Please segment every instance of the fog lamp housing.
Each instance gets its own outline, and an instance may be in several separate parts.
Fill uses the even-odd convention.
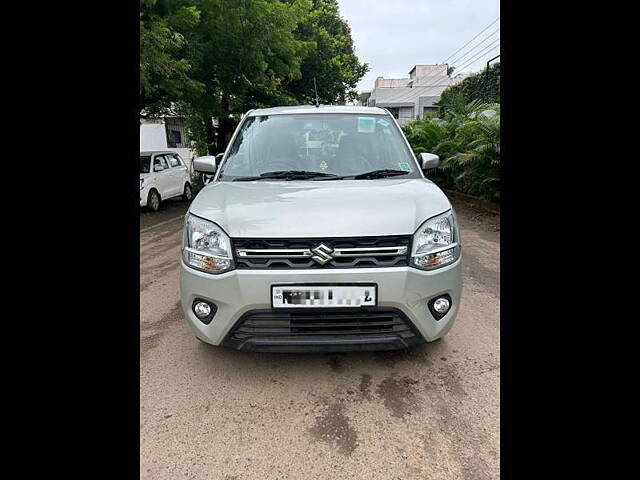
[[[192,306],[192,310],[196,317],[205,324],[209,324],[213,318],[217,310],[216,305],[212,303],[202,299],[196,298],[193,302]]]
[[[452,304],[452,300],[450,294],[444,294],[436,297],[428,301],[427,305],[431,313],[436,320],[440,320],[442,318],[450,311]]]

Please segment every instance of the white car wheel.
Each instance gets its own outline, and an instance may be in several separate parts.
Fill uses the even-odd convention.
[[[183,199],[185,201],[191,201],[193,198],[193,193],[191,185],[188,183],[186,183],[184,188]]]
[[[151,190],[148,195],[147,205],[152,211],[156,212],[159,210],[160,206],[160,197],[156,190]]]

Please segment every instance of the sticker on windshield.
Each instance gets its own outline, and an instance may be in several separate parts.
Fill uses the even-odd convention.
[[[401,170],[409,172],[412,172],[411,165],[410,167],[409,163],[403,162],[399,162],[398,165]]]
[[[375,126],[375,119],[371,117],[358,117],[358,133],[370,133],[374,132]]]

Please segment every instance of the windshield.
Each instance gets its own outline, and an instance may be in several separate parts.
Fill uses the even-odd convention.
[[[150,171],[150,161],[151,157],[149,156],[145,156],[141,155],[140,158],[140,172],[138,173],[149,173]]]
[[[329,176],[348,177],[379,170],[393,170],[407,173],[397,178],[420,178],[414,158],[393,121],[386,115],[330,114],[293,114],[250,117],[246,120],[230,148],[227,159],[221,168],[219,180],[230,181],[267,174],[272,172],[293,171],[317,172]]]

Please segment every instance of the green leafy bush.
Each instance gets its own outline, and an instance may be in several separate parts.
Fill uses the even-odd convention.
[[[449,103],[456,102],[460,97],[467,103],[477,100],[483,103],[500,103],[500,63],[496,63],[479,73],[469,76],[457,84],[449,87],[443,92],[439,101],[439,105],[446,108]]]
[[[412,121],[403,129],[415,153],[430,152],[439,155],[441,159],[441,166],[430,174],[430,178],[444,188],[454,189],[462,192],[496,201],[500,200],[500,103],[482,103],[477,100],[466,103],[464,96],[449,97],[442,118],[431,117]]]

